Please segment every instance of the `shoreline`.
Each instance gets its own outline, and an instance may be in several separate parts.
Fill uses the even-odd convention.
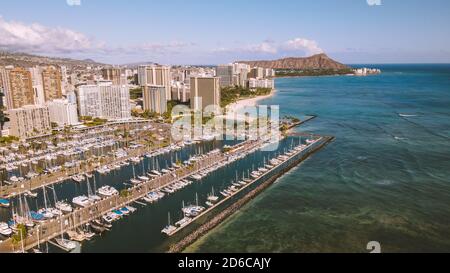
[[[254,98],[248,98],[240,100],[225,107],[230,111],[232,111],[237,112],[237,111],[246,107],[252,107],[257,106],[259,101],[263,100],[268,99],[274,96],[277,90],[275,88],[269,95],[253,97]]]

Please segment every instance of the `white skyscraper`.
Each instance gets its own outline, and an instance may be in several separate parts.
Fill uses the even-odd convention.
[[[48,108],[45,106],[27,105],[20,108],[9,110],[10,124],[10,134],[19,138],[24,139],[43,135],[51,133],[51,125],[50,121]]]
[[[168,111],[167,110],[167,100],[165,94],[165,87],[160,85],[149,85],[145,87],[144,86],[143,92],[144,110],[148,110],[152,112],[155,112],[159,114],[163,114]]]
[[[80,122],[78,120],[77,107],[76,103],[71,103],[67,100],[54,100],[47,103],[49,111],[50,121],[57,123],[60,127],[76,125]]]
[[[80,116],[87,116],[103,118],[110,120],[131,119],[131,111],[129,91],[129,87],[126,85],[114,85],[110,82],[103,82],[96,85],[90,85],[80,86],[78,90],[78,105]]]

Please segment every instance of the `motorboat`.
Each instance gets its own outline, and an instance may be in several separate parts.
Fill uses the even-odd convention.
[[[79,207],[84,208],[88,207],[92,203],[90,199],[88,197],[84,196],[80,196],[73,198],[72,203],[73,201],[73,204]]]
[[[63,215],[63,212],[60,210],[56,208],[47,208],[46,210],[52,214],[54,215],[52,216],[58,216],[58,217]]]
[[[106,198],[110,197],[114,195],[118,195],[120,193],[116,189],[110,186],[103,186],[97,191],[99,195]]]
[[[39,193],[34,192],[34,193],[30,191],[26,191],[24,195],[31,198],[37,198],[38,194]]]
[[[94,203],[98,201],[101,201],[102,199],[103,198],[97,195],[89,195],[89,197],[88,197],[91,202]]]
[[[134,185],[138,185],[142,183],[143,183],[143,181],[136,179],[131,179],[130,182]]]
[[[190,177],[198,181],[202,179],[203,177],[202,176],[198,174],[195,174]]]
[[[7,237],[11,236],[13,232],[11,228],[9,227],[7,223],[0,222],[0,235],[7,236]]]
[[[156,170],[153,170],[148,173],[155,175],[156,176],[162,176],[162,172],[161,174],[160,172]]]
[[[10,206],[10,201],[6,199],[0,199],[0,207],[7,208],[11,207]]]
[[[138,176],[138,180],[139,179],[143,181],[148,181],[151,179],[149,177],[145,176]]]
[[[133,207],[129,206],[124,207],[130,211],[130,213],[133,213],[137,211],[137,209]]]
[[[45,217],[43,214],[33,211],[32,210],[29,214],[31,218],[34,222],[42,222],[50,218]]]
[[[228,192],[222,191],[220,192],[222,196],[227,197],[229,197],[230,194],[226,193]]]
[[[125,215],[129,215],[130,214],[130,210],[129,212],[128,208],[124,207],[119,210]]]
[[[45,219],[52,219],[54,217],[53,213],[52,213],[46,209],[44,208],[45,209],[41,209],[37,211],[37,213],[42,215]]]
[[[60,202],[56,202],[55,207],[59,210],[64,213],[71,213],[73,210],[72,206],[66,202],[64,201],[58,201]]]
[[[179,227],[177,228],[182,228],[186,226],[193,221],[192,220],[192,219],[188,217],[185,217],[179,221],[175,223],[175,226]]]
[[[81,174],[77,175],[71,177],[72,179],[73,180],[78,183],[80,183],[84,181],[85,179],[85,177]]]
[[[112,217],[108,215],[105,215],[102,217],[104,221],[108,223],[112,223],[114,221],[114,217],[113,219]]]

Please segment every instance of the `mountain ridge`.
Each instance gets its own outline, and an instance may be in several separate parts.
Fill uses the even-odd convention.
[[[274,60],[268,60],[246,61],[238,61],[239,63],[243,63],[247,64],[251,66],[275,69],[281,69],[304,70],[310,70],[317,69],[322,70],[328,69],[337,70],[350,69],[350,67],[334,60],[329,57],[324,53],[322,53],[306,57],[290,57]]]
[[[97,62],[91,59],[80,60],[68,58],[58,57],[53,57],[43,56],[25,53],[16,52],[0,51],[0,66],[5,66],[9,65],[25,67],[27,68],[36,66],[37,65],[63,65],[69,67],[76,67],[99,66],[110,66],[110,65]]]

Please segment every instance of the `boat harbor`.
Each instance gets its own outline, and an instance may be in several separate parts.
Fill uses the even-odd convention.
[[[194,206],[194,209],[198,208],[199,214],[195,215],[192,217],[184,213],[185,217],[181,220],[185,220],[180,224],[173,226],[169,225],[165,228],[171,232],[163,232],[170,236],[174,235],[185,228],[191,223],[201,218],[230,200],[235,198],[239,194],[244,192],[259,182],[268,180],[272,177],[278,176],[287,171],[286,167],[302,160],[300,157],[314,152],[310,150],[317,150],[317,146],[321,147],[331,141],[332,137],[320,137],[310,141],[306,144],[301,144],[295,147],[293,147],[284,154],[280,154],[278,157],[274,158],[262,167],[254,171],[246,177],[244,173],[241,178],[237,176],[228,188],[221,192],[224,198],[220,202],[208,203],[210,200],[218,200],[217,196],[210,195],[209,197],[216,197],[214,198],[209,198],[207,203],[210,208],[199,207],[199,205]]]
[[[152,207],[162,199],[172,199],[168,197],[186,187],[192,187],[206,177],[215,172],[250,156],[269,143],[261,141],[246,141],[230,146],[229,152],[225,153],[218,149],[213,149],[202,155],[198,155],[184,161],[180,166],[161,170],[158,165],[150,172],[138,175],[134,166],[140,166],[143,161],[132,165],[132,179],[140,182],[135,184],[129,182],[120,192],[112,187],[105,186],[94,192],[78,199],[74,198],[73,211],[68,210],[64,213],[56,214],[46,220],[45,216],[46,210],[42,210],[34,215],[34,225],[30,224],[28,235],[20,244],[13,244],[10,238],[0,244],[0,252],[23,251],[34,251],[46,242],[51,241],[53,246],[57,245],[64,251],[74,249],[77,245],[72,242],[90,241],[95,235],[111,231],[114,222],[135,213],[148,206]],[[211,214],[254,186],[271,175],[282,172],[283,166],[319,142],[324,140],[320,137],[316,137],[311,141],[311,134],[296,138],[306,139],[306,143],[292,140],[288,147],[264,159],[258,168],[254,166],[241,174],[237,173],[231,184],[225,187],[209,190],[206,202],[199,202],[197,193],[195,203],[181,206],[181,216],[176,213],[172,214],[173,224],[169,212],[166,218],[166,227],[162,226],[160,231],[163,236],[171,237],[190,227],[206,215]],[[149,154],[148,161],[152,158]],[[39,219],[39,215],[44,219]]]
[[[282,174],[305,157],[329,142],[333,138],[304,134],[279,134],[280,139],[275,140],[268,134],[256,140],[243,138],[247,140],[217,141],[214,136],[205,136],[199,139],[154,147],[147,146],[136,140],[141,136],[139,126],[131,139],[124,143],[113,137],[102,139],[93,147],[89,146],[93,140],[87,132],[84,143],[89,154],[77,153],[78,162],[95,157],[95,164],[77,164],[51,172],[13,182],[6,186],[2,183],[0,199],[0,252],[74,252],[87,251],[91,248],[101,248],[104,252],[103,244],[116,243],[105,239],[104,234],[111,234],[115,237],[123,237],[121,229],[141,229],[141,223],[133,227],[127,222],[146,221],[143,214],[150,214],[151,228],[142,235],[153,241],[152,246],[153,251],[166,251],[190,238],[212,218],[222,215],[262,184]],[[303,121],[282,123],[282,127],[288,130],[316,117],[312,116]],[[158,125],[146,125],[145,130],[152,128],[154,132]],[[90,150],[86,147],[94,148],[94,155]],[[275,149],[264,149],[273,145]],[[31,162],[31,170],[36,162]],[[46,170],[54,168],[46,165]],[[110,131],[105,128],[107,136]],[[69,161],[74,162],[72,156]]]
[[[226,155],[217,150],[213,150],[185,165],[176,169],[172,172],[170,171],[157,177],[147,181],[143,180],[141,184],[126,189],[119,194],[115,191],[106,194],[107,198],[100,197],[94,200],[90,197],[84,199],[84,204],[81,198],[75,200],[79,206],[70,213],[60,215],[56,218],[46,219],[44,215],[39,213],[35,213],[31,215],[33,221],[38,223],[29,231],[27,238],[23,240],[24,244],[22,251],[29,250],[41,243],[56,238],[70,230],[75,230],[80,227],[86,226],[96,219],[102,219],[104,222],[111,218],[111,222],[117,218],[112,215],[123,216],[124,211],[128,210],[129,205],[146,197],[150,192],[159,190],[176,182],[190,177],[195,174],[203,172],[212,166],[228,160],[233,154]],[[253,150],[260,145],[260,141],[247,141],[234,146],[240,153]],[[11,242],[11,238],[0,244],[0,251],[13,251],[14,247]],[[31,228],[32,224],[26,221],[28,219],[22,219],[27,226]],[[244,147],[244,149],[238,148]]]

